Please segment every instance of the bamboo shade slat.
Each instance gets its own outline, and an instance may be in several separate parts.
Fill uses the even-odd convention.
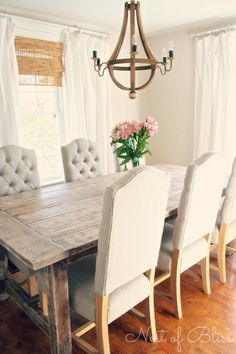
[[[63,64],[62,56],[63,50],[62,43],[31,38],[23,37],[15,37],[15,43],[16,53],[20,77],[20,84],[33,85],[62,86]]]

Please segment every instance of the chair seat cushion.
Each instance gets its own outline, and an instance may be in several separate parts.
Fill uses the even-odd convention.
[[[182,256],[181,272],[183,272],[189,268],[197,263],[207,255],[208,251],[208,243],[206,239],[202,238],[187,246],[183,249]],[[165,223],[161,244],[161,247],[158,262],[158,268],[168,273],[171,269],[171,259],[173,251],[173,235],[174,225],[167,223]]]
[[[73,263],[68,266],[68,273],[69,293],[70,305],[73,310],[87,319],[94,322],[95,320],[95,299],[96,297],[94,289],[96,262],[96,254],[86,257],[79,261]],[[133,280],[112,292],[109,297],[108,314],[108,323],[110,323],[149,296],[150,290],[150,285],[149,281],[145,275],[140,275]]]

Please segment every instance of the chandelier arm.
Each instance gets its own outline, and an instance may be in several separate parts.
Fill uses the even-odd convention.
[[[172,67],[172,59],[169,60],[170,62],[168,69],[166,66],[166,72],[167,72],[171,71]]]
[[[96,71],[101,78],[103,76],[105,71],[108,67],[108,63],[106,62],[102,62],[102,63],[98,65],[97,63],[96,65],[96,60],[95,60],[92,58],[94,61],[94,67],[95,73]],[[105,66],[102,70],[102,68],[105,64]]]
[[[109,60],[113,60],[117,58],[121,49],[122,45],[124,41],[125,36],[128,22],[128,10],[129,12],[128,6],[128,2],[125,3],[124,17],[122,27],[120,34],[119,39],[114,51],[113,52]]]
[[[95,61],[94,62],[94,68],[95,72],[99,73],[99,69]]]
[[[159,63],[163,65],[162,66],[158,64],[157,67],[160,71],[163,76],[166,74],[166,67],[164,63]],[[163,69],[164,67],[164,71]]]
[[[99,77],[103,77],[105,72],[106,69],[107,71],[108,67],[109,66],[105,66],[102,71],[100,69],[98,73]],[[105,64],[107,63],[102,63]]]
[[[136,10],[137,14],[137,21],[140,37],[146,54],[149,59],[155,60],[155,58],[145,38],[145,36],[142,21],[141,16],[140,5],[140,1],[139,3],[138,1]]]

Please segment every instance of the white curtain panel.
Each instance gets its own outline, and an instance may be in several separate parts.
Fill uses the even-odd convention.
[[[16,58],[14,42],[15,34],[15,25],[6,18],[0,16],[0,146],[11,144],[19,144],[18,136],[19,130],[19,125],[17,117],[18,108],[18,85],[19,81],[18,76],[18,67]]]
[[[194,158],[198,157],[206,151],[217,151],[223,153],[227,156],[230,166],[234,157],[236,156],[236,31],[229,31],[216,36],[212,35],[202,38],[196,39],[195,46],[196,74],[195,72],[195,105],[194,128]]]
[[[103,78],[100,78],[93,68],[93,63],[91,59],[92,51],[96,49],[102,61],[109,57],[107,39],[100,38],[82,33],[71,32],[67,32],[65,36],[64,45],[65,70],[63,95],[64,99],[65,120],[64,143],[66,144],[77,138],[85,138],[96,142],[101,156],[103,172],[108,173],[114,171],[114,161],[110,144],[110,137],[113,124],[112,119],[109,75],[107,70]]]

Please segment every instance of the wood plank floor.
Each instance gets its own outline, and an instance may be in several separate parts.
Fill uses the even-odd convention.
[[[159,343],[149,343],[145,341],[146,328],[141,319],[129,312],[109,326],[111,349],[112,353],[117,354],[173,354],[177,353],[196,354],[236,354],[236,255],[227,256],[228,281],[225,285],[219,284],[217,272],[211,271],[212,294],[208,296],[203,294],[200,276],[200,268],[196,266],[182,275],[182,287],[183,319],[179,321],[173,317],[172,304],[162,295],[169,292],[169,282],[167,281],[158,288],[158,293],[155,298],[158,335],[160,339]],[[48,338],[42,333],[12,301],[9,300],[0,304],[0,354],[46,354],[50,353]],[[84,337],[95,346],[95,330]],[[84,354],[84,352],[74,345],[73,354]],[[142,304],[137,308],[142,311]]]

